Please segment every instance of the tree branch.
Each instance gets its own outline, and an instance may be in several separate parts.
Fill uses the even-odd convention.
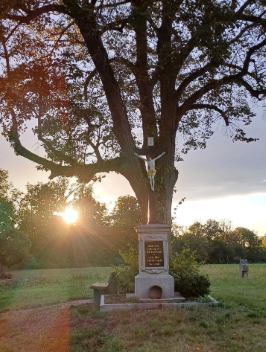
[[[66,155],[62,152],[60,152],[55,149],[50,141],[43,138],[44,137],[39,136],[38,139],[39,140],[45,145],[47,146],[47,147],[59,160],[64,161],[72,165],[77,165],[77,164],[74,159],[73,159],[69,156]]]
[[[132,135],[131,128],[128,119],[125,105],[122,98],[120,88],[115,76],[108,57],[108,54],[105,48],[99,31],[97,22],[94,14],[91,11],[88,19],[88,12],[79,7],[69,0],[64,0],[77,24],[83,37],[96,69],[98,72],[102,82],[113,121],[113,131],[120,145],[124,152],[134,151],[135,145]]]
[[[152,87],[150,83],[150,79],[148,73],[148,49],[147,26],[147,5],[144,1],[140,2],[135,1],[134,6],[132,24],[134,30],[136,34],[136,63],[134,66],[134,72],[139,93],[140,99],[140,108],[142,120],[143,136],[143,142],[145,148],[146,146],[148,136],[157,136],[156,123],[156,119],[153,101]]]
[[[250,48],[247,53],[246,58],[244,62],[243,68],[241,74],[240,72],[239,76],[242,77],[247,73],[248,73],[248,69],[250,61],[251,56],[259,49],[266,45],[266,39],[263,40],[263,41],[256,45]],[[265,20],[265,24],[266,26],[266,22]]]
[[[216,106],[211,104],[194,104],[187,110],[202,109],[211,109],[216,111],[220,113],[223,118],[225,122],[226,126],[229,126],[229,121],[228,117],[223,110],[222,110]]]
[[[251,57],[256,51],[266,45],[266,39],[254,46],[249,49],[246,55],[245,61],[244,61],[242,69],[240,72],[234,75],[226,76],[219,80],[213,80],[201,88],[189,97],[183,104],[179,109],[179,112],[185,113],[188,109],[189,110],[191,105],[193,104],[206,93],[214,88],[221,87],[219,86],[225,85],[224,84],[241,82],[241,78],[248,74],[248,70]],[[264,93],[259,93],[262,94]]]
[[[266,19],[262,18],[262,17],[266,12],[265,10],[259,17],[251,15],[239,14],[237,17],[237,19],[249,22],[251,22],[255,23],[260,24],[265,27],[266,25]]]
[[[135,77],[136,77],[137,73],[137,68],[135,64],[129,60],[125,58],[121,57],[115,57],[111,59],[110,58],[110,63],[114,63],[115,62],[123,64],[131,70]]]
[[[94,176],[98,173],[115,171],[123,174],[127,171],[130,166],[133,162],[132,157],[125,156],[119,157],[114,159],[98,162],[94,164],[90,164],[84,165],[76,164],[78,165],[67,167],[61,166],[57,168],[53,168],[51,171],[50,179],[59,176],[65,176],[69,177],[78,176],[80,180],[86,182],[90,182]]]
[[[52,170],[56,167],[60,166],[51,161],[48,160],[33,153],[24,147],[21,143],[19,138],[17,121],[15,113],[13,109],[11,107],[10,111],[12,119],[12,125],[11,130],[9,133],[9,139],[16,153],[38,164],[43,166],[44,168]]]
[[[27,16],[21,16],[8,14],[7,13],[6,18],[13,20],[21,22],[19,23],[24,23],[28,24],[32,20],[45,13],[52,12],[57,12],[65,14],[69,14],[69,13],[64,5],[50,4],[34,10],[26,10],[28,11],[22,10],[27,13]]]
[[[86,79],[84,83],[84,97],[86,101],[88,99],[87,90],[88,86],[90,82],[95,76],[97,72],[97,70],[95,69],[91,72],[90,73]]]
[[[253,0],[247,0],[239,9],[236,13],[237,14],[242,14],[244,10],[245,10],[247,6],[253,2]]]
[[[253,23],[249,25],[248,25],[240,31],[238,35],[229,42],[228,41],[228,45],[231,45],[232,44],[241,38],[242,35],[249,29],[253,27],[254,27],[254,23]]]
[[[176,91],[176,96],[177,100],[179,100],[182,94],[188,85],[193,81],[201,76],[211,68],[215,68],[215,66],[213,62],[210,62],[200,69],[193,72],[187,77],[184,79]],[[217,62],[216,66],[220,65]]]
[[[122,33],[123,32],[123,28],[128,24],[128,18],[125,19],[121,19],[120,21],[111,22],[100,28],[102,29],[100,31],[101,33],[102,34],[109,30],[114,30],[118,31]]]
[[[151,87],[154,88],[154,87],[159,80],[159,70],[158,66],[156,66],[154,72],[153,72],[151,77],[150,80]]]
[[[211,62],[209,64],[195,72],[185,79],[183,81],[180,86],[176,91],[177,99],[179,99],[182,93],[189,83],[199,77],[210,68],[214,67],[214,68],[219,66],[219,63]],[[266,20],[263,20],[259,17],[252,16],[242,15],[242,12],[244,9],[252,1],[247,1],[237,13],[237,18],[242,19],[244,19],[250,21],[254,20],[254,21],[262,24],[261,19],[264,23],[265,26],[266,24]],[[248,65],[251,56],[257,49],[261,47],[260,43],[258,46],[255,46],[249,50],[245,61],[243,69],[247,71],[246,69],[246,65]],[[253,27],[254,27],[254,23],[251,23],[253,24],[249,25],[242,30],[240,32],[237,36],[228,43],[229,45],[231,44],[238,39],[244,34],[244,32]],[[184,49],[183,48],[184,53],[184,55],[186,51],[189,55],[189,49],[193,49],[194,45],[194,39],[195,35],[193,35],[193,36]],[[264,41],[262,46],[266,44]],[[262,16],[265,12],[264,12],[260,15]],[[196,34],[196,38],[197,36],[199,34]]]
[[[260,95],[264,95],[266,98],[266,89],[256,90],[247,82],[242,78],[241,78],[237,81],[248,90],[251,95],[252,96],[258,99],[259,100],[261,100]]]
[[[106,4],[104,5],[103,3],[100,5],[94,8],[97,10],[104,8],[115,7],[116,7],[129,3],[131,3],[131,1],[126,0],[124,1],[119,2],[112,4]]]
[[[26,158],[32,161],[41,166],[45,169],[51,171],[50,179],[59,176],[64,176],[68,177],[77,176],[82,180],[88,182],[98,173],[103,172],[108,172],[113,171],[123,173],[127,171],[129,166],[134,162],[136,162],[136,160],[130,156],[124,154],[123,156],[110,160],[98,162],[99,163],[85,165],[79,164],[75,162],[70,166],[64,166],[55,163],[51,161],[39,156],[33,153],[24,147],[21,143],[18,135],[17,126],[17,122],[15,112],[11,109],[12,123],[12,127],[9,136],[10,141],[14,149],[17,154]]]

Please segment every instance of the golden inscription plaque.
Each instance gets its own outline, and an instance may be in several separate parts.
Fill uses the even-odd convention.
[[[164,260],[163,245],[163,241],[146,241],[145,244],[145,267],[163,267],[164,265]]]

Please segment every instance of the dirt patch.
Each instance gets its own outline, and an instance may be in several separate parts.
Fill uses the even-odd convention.
[[[0,352],[65,352],[69,351],[69,342],[71,325],[70,316],[70,309],[72,305],[75,306],[83,305],[94,302],[92,300],[80,300],[78,301],[68,302],[51,306],[31,309],[24,309],[13,311],[9,311],[1,314],[0,323]]]
[[[25,352],[29,352],[68,351],[69,327],[69,307],[60,308],[60,307],[41,308],[25,310],[12,311],[4,313],[1,318],[0,323],[1,338],[0,347],[0,351]]]
[[[125,294],[109,294],[104,296],[105,302],[105,304],[113,304],[128,303],[127,300],[128,302],[127,298]]]

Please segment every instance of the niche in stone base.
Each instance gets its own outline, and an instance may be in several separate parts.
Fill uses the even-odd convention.
[[[159,286],[156,285],[152,286],[149,290],[149,295],[151,299],[161,299],[162,297],[162,288]]]
[[[167,274],[154,274],[156,275],[148,274],[138,275],[135,278],[135,296],[139,298],[148,299],[168,299],[174,297],[174,279],[171,275]]]

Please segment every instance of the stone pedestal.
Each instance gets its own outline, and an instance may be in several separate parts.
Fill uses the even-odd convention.
[[[139,298],[174,298],[174,278],[169,273],[169,259],[170,237],[171,226],[159,224],[140,225],[137,228],[139,244],[139,274],[135,278],[135,295]]]
[[[239,270],[240,272],[240,276],[243,278],[247,278],[248,276],[248,261],[245,259],[240,259]]]

